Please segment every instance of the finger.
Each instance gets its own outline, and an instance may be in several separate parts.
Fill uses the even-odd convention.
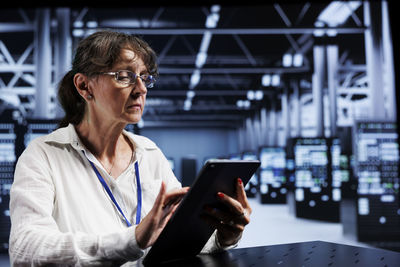
[[[241,179],[242,178],[237,178],[236,187],[236,198],[239,202],[243,204],[244,198],[246,194],[244,188],[243,183]]]
[[[162,181],[161,184],[160,190],[158,195],[156,199],[153,207],[157,209],[162,208],[164,201],[165,203],[166,191],[166,187],[164,181]]]
[[[247,197],[243,183],[240,177],[239,179],[238,177],[236,187],[237,196],[237,200],[241,203],[244,208],[247,208],[249,205]]]
[[[204,212],[211,217],[215,218],[218,221],[222,221],[228,223],[235,222],[233,223],[241,225],[245,226],[246,225],[250,222],[248,217],[244,216],[244,214],[237,215],[227,212],[208,206],[204,207]]]
[[[247,218],[248,215],[249,217],[252,212],[252,210],[247,197],[245,190],[244,185],[241,179],[242,178],[238,178],[237,187],[237,197],[238,201],[242,204],[242,206],[244,209],[244,214]]]
[[[244,213],[244,209],[241,203],[237,200],[221,192],[218,192],[217,195],[218,199],[234,214],[232,215],[241,215]]]
[[[162,220],[162,225],[165,225],[169,220],[170,218],[175,212],[178,206],[179,205],[169,205],[171,206],[166,206],[162,211],[161,222]],[[163,227],[165,226],[161,226]]]
[[[166,195],[166,199],[172,199],[182,197],[188,192],[189,188],[190,187],[186,187],[182,188],[169,191]]]
[[[183,197],[185,196],[189,189],[189,187],[186,187],[178,190],[174,190],[167,193],[165,199],[164,203],[164,207],[166,206],[175,205],[179,204]]]
[[[228,222],[225,222],[214,217],[210,216],[206,214],[201,214],[200,218],[213,227],[220,231],[224,233],[228,233],[236,235],[241,233],[244,229],[244,226],[236,223],[232,221]]]
[[[179,205],[183,197],[183,196],[181,197],[177,197],[166,200],[164,205],[163,208],[176,206]]]

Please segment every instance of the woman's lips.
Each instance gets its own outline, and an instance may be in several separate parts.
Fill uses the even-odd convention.
[[[129,104],[128,109],[136,109],[141,110],[141,104],[132,104],[134,105],[130,105]]]

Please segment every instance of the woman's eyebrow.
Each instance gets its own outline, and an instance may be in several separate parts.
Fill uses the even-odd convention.
[[[119,68],[119,70],[128,70],[134,72],[134,73],[139,72],[140,74],[147,73],[148,73],[147,67],[145,66],[141,67],[141,66],[123,65],[120,66],[124,68]]]

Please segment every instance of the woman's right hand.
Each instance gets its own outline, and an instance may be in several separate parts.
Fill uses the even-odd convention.
[[[190,187],[186,187],[179,189],[173,190],[167,193],[166,190],[166,186],[164,182],[162,182],[160,191],[157,197],[153,207],[150,212],[146,215],[136,228],[135,233],[138,246],[142,249],[148,248],[153,245],[169,220],[172,215],[175,211],[183,197],[188,191]]]

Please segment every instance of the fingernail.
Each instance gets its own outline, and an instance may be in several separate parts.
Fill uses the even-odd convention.
[[[221,200],[224,196],[224,194],[220,192],[218,192],[217,195]]]
[[[242,180],[239,178],[238,177],[238,182],[241,186],[243,184]]]

